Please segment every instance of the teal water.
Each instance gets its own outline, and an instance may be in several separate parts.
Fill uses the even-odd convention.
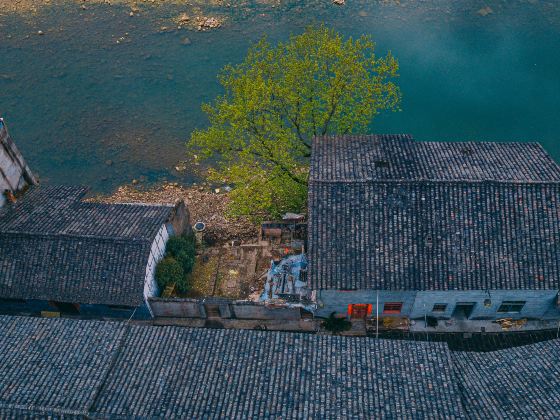
[[[323,22],[347,35],[372,34],[381,53],[391,50],[401,63],[399,83],[403,93],[402,112],[382,114],[372,124],[372,132],[407,132],[422,140],[468,140],[539,141],[555,159],[560,160],[559,122],[560,110],[560,2],[536,0],[441,1],[347,1],[345,6],[333,6],[329,1],[274,1],[275,7],[252,0],[240,6],[209,9],[204,13],[227,18],[222,28],[206,32],[179,30],[160,31],[161,26],[173,27],[170,18],[185,10],[180,6],[145,8],[130,18],[127,6],[89,5],[86,11],[73,4],[41,10],[34,16],[0,15],[0,115],[4,117],[14,138],[30,164],[44,182],[85,184],[102,193],[137,178],[146,183],[164,180],[193,181],[193,173],[175,171],[176,162],[186,159],[184,143],[193,129],[207,124],[199,106],[221,92],[215,76],[224,64],[242,60],[250,44],[266,34],[272,41],[284,39],[313,22]],[[477,12],[487,5],[494,12],[483,17]],[[183,46],[184,36],[192,42]]]

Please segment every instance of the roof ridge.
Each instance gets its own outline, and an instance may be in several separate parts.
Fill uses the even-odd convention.
[[[461,179],[445,180],[423,179],[373,179],[375,178],[359,179],[346,178],[344,179],[314,179],[310,178],[308,183],[341,184],[347,183],[356,184],[378,183],[379,184],[399,184],[403,183],[410,184],[475,184],[504,185],[543,185],[560,186],[560,180],[556,181],[552,181],[504,180],[483,180]]]
[[[139,237],[114,237],[95,235],[82,235],[63,233],[52,233],[30,232],[26,232],[10,230],[0,230],[0,236],[8,235],[12,236],[33,237],[56,238],[60,237],[67,238],[101,240],[111,242],[122,242],[126,243],[131,242],[145,242],[149,244],[152,242],[150,239]]]

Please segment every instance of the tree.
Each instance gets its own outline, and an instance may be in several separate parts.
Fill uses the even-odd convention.
[[[333,311],[326,320],[322,322],[322,327],[336,335],[338,333],[350,330],[352,325],[351,322],[343,318],[336,317]]]
[[[235,215],[248,215],[257,217],[276,216],[286,211],[301,211],[306,202],[309,157],[311,153],[311,141],[314,136],[365,132],[373,119],[381,110],[396,110],[400,102],[400,91],[392,80],[397,77],[398,63],[390,53],[381,58],[376,58],[374,41],[368,36],[345,39],[333,30],[321,26],[308,28],[303,34],[290,37],[288,41],[273,47],[264,38],[250,49],[246,58],[241,64],[225,66],[218,78],[225,92],[211,104],[203,104],[203,111],[207,114],[210,124],[208,128],[194,131],[188,145],[204,159],[213,158],[216,165],[209,172],[209,180],[232,183],[235,187],[231,194],[231,212]]]

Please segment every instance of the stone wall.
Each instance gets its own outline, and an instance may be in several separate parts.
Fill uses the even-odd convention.
[[[23,190],[28,186],[38,183],[31,171],[24,161],[23,157],[10,137],[7,130],[6,126],[0,117],[0,208],[4,205],[6,201],[4,191],[8,190],[15,194]]]
[[[149,303],[155,318],[161,317],[178,318],[214,318],[233,319],[256,320],[297,320],[301,319],[301,311],[299,307],[276,306],[266,305],[263,303],[244,301],[237,301],[225,299],[202,299],[170,298],[150,298]]]

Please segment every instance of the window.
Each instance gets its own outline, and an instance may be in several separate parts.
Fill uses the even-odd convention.
[[[49,300],[49,304],[55,308],[58,312],[71,315],[79,315],[79,311],[80,305],[78,304],[64,302],[50,301]]]
[[[385,302],[383,310],[383,314],[397,314],[401,313],[401,311],[403,303],[401,302]]]
[[[524,301],[503,301],[499,308],[498,308],[497,312],[502,313],[509,312],[513,312],[517,313],[521,311],[524,306],[526,302]]]
[[[108,307],[113,310],[131,310],[132,308],[128,306],[120,305],[109,305]]]
[[[389,162],[382,160],[378,160],[374,161],[375,168],[388,168],[389,166]]]
[[[446,308],[447,308],[447,304],[443,303],[435,303],[433,307],[432,312],[445,312]]]

